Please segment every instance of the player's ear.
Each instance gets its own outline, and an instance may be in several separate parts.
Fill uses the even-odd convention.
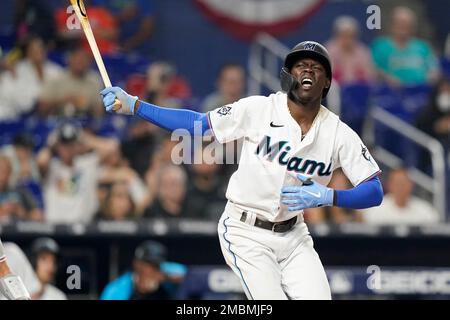
[[[325,86],[326,89],[329,89],[331,85],[331,80],[330,80],[327,78]]]

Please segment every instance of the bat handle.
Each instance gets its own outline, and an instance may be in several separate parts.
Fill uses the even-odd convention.
[[[117,99],[115,99],[113,106],[112,110],[113,109],[115,111],[119,110],[122,106],[121,102]]]
[[[103,81],[105,85],[105,88],[112,87],[111,81],[110,80],[107,74],[105,69],[104,68],[100,68],[101,70],[105,70],[105,72],[101,72],[101,74]],[[113,111],[115,111],[119,110],[122,106],[121,102],[116,98],[113,105]]]
[[[122,106],[121,102],[116,98],[113,105],[113,111],[115,111],[119,110]],[[106,87],[111,87],[111,82],[110,84],[109,78],[106,77],[106,82],[104,77],[104,81],[106,85]]]

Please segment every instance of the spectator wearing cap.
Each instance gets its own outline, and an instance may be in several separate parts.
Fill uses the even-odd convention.
[[[149,240],[142,243],[136,248],[132,265],[132,271],[124,274],[117,279],[108,284],[103,291],[100,298],[102,300],[166,300],[176,298],[176,292],[177,286],[183,279],[187,270],[185,266],[178,263],[171,262],[167,262],[167,248],[163,245],[154,241]]]
[[[55,132],[50,135],[46,147],[41,150],[38,155],[38,163],[41,173],[44,178],[44,190],[45,220],[54,223],[89,223],[98,209],[97,188],[100,171],[100,160],[118,148],[117,142],[112,139],[96,137],[82,131],[80,127],[70,122],[65,122],[57,128]]]
[[[35,294],[35,299],[40,300],[67,300],[67,296],[59,289],[52,284],[54,281],[57,269],[59,250],[59,245],[53,239],[45,237],[34,240],[31,246],[31,255],[30,259],[42,288]]]

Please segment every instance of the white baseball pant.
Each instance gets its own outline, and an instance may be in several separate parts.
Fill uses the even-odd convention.
[[[226,262],[240,279],[246,295],[248,299],[257,300],[284,300],[288,299],[297,300],[331,300],[331,292],[324,268],[318,255],[313,246],[313,241],[303,220],[299,218],[296,225],[290,230],[284,233],[278,233],[248,224],[239,220],[243,212],[233,206],[229,201],[218,225],[218,231],[222,252]],[[248,212],[247,222],[255,221],[256,214]]]

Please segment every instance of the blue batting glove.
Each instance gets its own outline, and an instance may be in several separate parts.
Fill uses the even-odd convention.
[[[302,182],[302,186],[290,186],[282,188],[281,199],[281,203],[287,206],[289,211],[295,211],[324,206],[333,206],[334,190],[315,182],[303,175],[297,173],[297,178]]]
[[[138,96],[132,96],[127,93],[119,87],[110,87],[103,89],[100,93],[102,96],[104,106],[106,111],[110,113],[115,113],[129,115],[134,115],[134,108],[135,104],[138,99]],[[115,100],[116,99],[120,100],[121,105],[120,109],[114,111],[113,108]]]

